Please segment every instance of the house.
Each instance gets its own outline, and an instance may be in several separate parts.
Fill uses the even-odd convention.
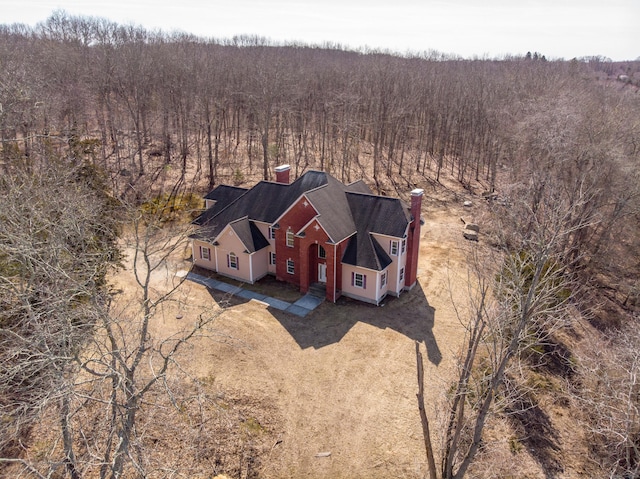
[[[416,282],[421,221],[420,214],[423,190],[417,188],[411,192],[411,206],[396,198],[374,195],[362,180],[346,185],[324,172],[308,171],[290,184],[289,179],[289,164],[276,167],[276,182],[261,181],[250,189],[223,185],[218,186],[205,197],[206,210],[193,222],[199,226],[192,243],[194,264],[241,281],[252,283],[269,274],[298,287],[305,294],[313,283],[319,283],[326,288],[326,299],[334,303],[341,295],[378,305],[387,294],[398,296],[402,291],[411,289]]]

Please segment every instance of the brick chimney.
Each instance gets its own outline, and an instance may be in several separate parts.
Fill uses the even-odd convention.
[[[281,165],[275,168],[276,176],[276,182],[279,183],[285,184],[289,184],[290,178],[290,165],[286,164],[285,165]]]
[[[420,241],[421,221],[420,215],[422,199],[424,191],[421,189],[414,189],[411,193],[411,213],[412,221],[409,227],[407,246],[407,257],[405,269],[405,289],[411,289],[416,284]]]

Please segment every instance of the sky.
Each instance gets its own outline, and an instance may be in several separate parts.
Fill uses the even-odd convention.
[[[492,58],[538,52],[550,59],[601,56],[617,61],[640,59],[640,0],[327,0],[0,0],[0,24],[22,23],[33,26],[49,17],[54,10],[60,9],[70,14],[105,18],[121,24],[135,24],[151,30],[178,31],[221,39],[243,34],[263,36],[277,42],[299,42],[310,44],[329,42],[353,49],[363,48],[388,50],[399,53],[434,51],[470,58]]]

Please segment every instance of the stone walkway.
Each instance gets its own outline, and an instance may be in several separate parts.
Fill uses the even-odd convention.
[[[307,294],[293,303],[281,300],[258,293],[244,289],[240,286],[236,286],[191,272],[185,273],[188,280],[225,293],[245,299],[249,300],[253,299],[264,303],[276,309],[283,311],[302,317],[306,316],[325,300],[321,298]]]

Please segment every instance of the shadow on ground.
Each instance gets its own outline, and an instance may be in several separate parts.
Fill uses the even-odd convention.
[[[300,317],[269,306],[268,311],[275,317],[302,349],[311,348],[317,349],[339,342],[357,322],[362,322],[383,330],[391,329],[425,345],[429,361],[437,366],[441,361],[442,355],[433,332],[435,309],[430,306],[419,283],[410,291],[405,292],[398,298],[386,297],[380,307],[341,297],[336,304],[325,302],[305,317]],[[227,302],[231,305],[245,303],[247,299],[222,294],[218,291],[209,290],[214,299],[219,303]]]
[[[505,411],[520,441],[539,464],[543,470],[545,478],[552,479],[565,471],[558,455],[561,450],[559,434],[553,425],[550,417],[539,405],[535,395],[521,391],[517,400],[512,403]]]

